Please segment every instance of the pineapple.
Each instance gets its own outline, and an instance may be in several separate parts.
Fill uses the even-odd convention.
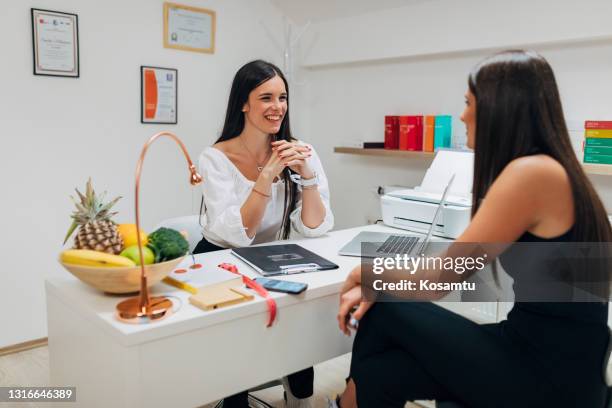
[[[87,249],[114,254],[119,254],[123,246],[123,241],[120,234],[118,233],[117,226],[111,219],[118,212],[110,212],[111,207],[122,197],[117,197],[108,203],[104,203],[105,191],[101,196],[97,196],[92,186],[91,179],[89,179],[86,186],[86,192],[84,196],[78,189],[75,189],[81,202],[78,202],[71,196],[76,208],[71,217],[73,221],[64,240],[64,245],[78,226],[79,228],[74,241],[74,248],[79,249]]]

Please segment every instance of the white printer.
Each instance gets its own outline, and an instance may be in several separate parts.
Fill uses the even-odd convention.
[[[450,238],[457,238],[465,229],[470,222],[472,198],[471,197],[473,170],[473,153],[469,151],[440,150],[437,153],[420,186],[410,189],[397,190],[381,196],[381,209],[383,221],[387,226],[418,231],[426,233],[431,225],[436,209],[440,202],[443,191],[454,173],[455,178],[433,232],[434,235]]]

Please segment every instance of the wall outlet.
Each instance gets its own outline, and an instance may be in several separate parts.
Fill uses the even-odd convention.
[[[377,221],[381,221],[381,217],[378,215],[366,215],[365,219],[367,224],[369,225],[376,224]]]
[[[378,185],[376,189],[377,194],[380,196],[397,190],[408,189],[409,187],[397,185]]]

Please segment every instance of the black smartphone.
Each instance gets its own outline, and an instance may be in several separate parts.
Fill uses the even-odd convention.
[[[272,291],[287,293],[292,294],[298,294],[306,290],[308,285],[305,283],[295,282],[259,277],[254,280],[260,284],[266,289]]]

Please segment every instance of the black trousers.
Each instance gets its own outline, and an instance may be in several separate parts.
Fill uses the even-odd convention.
[[[510,339],[505,331],[505,323],[481,325],[431,303],[386,302],[373,305],[360,322],[354,343],[351,365],[351,375],[356,385],[358,407],[363,408],[403,407],[406,401],[422,400],[454,401],[471,408],[534,407],[581,407],[600,408],[604,407],[605,391],[602,376],[597,367],[587,370],[582,365],[576,372],[571,368],[572,362],[566,362],[571,366],[559,376],[567,379],[567,387],[550,380],[552,375],[527,350],[528,346]]]
[[[312,367],[311,367],[289,375],[287,377],[291,391],[294,396],[301,399],[309,397],[313,395],[314,371]],[[244,391],[242,392],[225,398],[223,404],[224,408],[248,408],[248,391]],[[193,252],[195,254],[203,253],[226,249],[213,244],[203,238],[196,246]]]

